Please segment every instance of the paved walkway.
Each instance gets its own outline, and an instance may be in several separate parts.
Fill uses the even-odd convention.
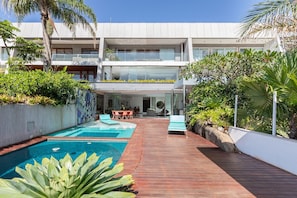
[[[134,190],[138,191],[137,197],[142,198],[180,198],[215,197],[221,198],[240,197],[297,197],[297,176],[291,174],[243,154],[235,153],[227,153],[220,150],[213,144],[198,135],[188,131],[185,135],[167,135],[167,128],[169,120],[164,118],[137,118],[129,121],[137,124],[136,129],[120,161],[124,163],[125,170],[122,174],[132,174],[135,181]]]

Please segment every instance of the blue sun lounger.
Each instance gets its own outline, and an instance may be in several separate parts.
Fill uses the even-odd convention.
[[[109,114],[100,114],[99,117],[100,121],[105,124],[111,125],[120,124],[118,121],[112,120]]]
[[[173,132],[183,132],[183,133],[187,130],[185,122],[185,116],[183,115],[172,115],[171,114],[169,123],[168,128],[168,133]]]

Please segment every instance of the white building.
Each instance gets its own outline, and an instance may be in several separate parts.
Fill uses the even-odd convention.
[[[68,66],[68,72],[74,74],[74,78],[89,80],[97,94],[97,109],[99,113],[108,112],[113,109],[120,109],[123,104],[127,108],[139,107],[140,113],[147,114],[160,114],[161,110],[157,106],[158,101],[164,102],[166,110],[173,114],[184,113],[186,85],[193,84],[184,80],[179,80],[179,72],[188,64],[198,60],[211,53],[226,53],[230,51],[240,51],[247,48],[253,48],[262,50],[274,48],[273,38],[263,38],[239,40],[240,23],[99,23],[95,41],[89,32],[78,26],[74,35],[62,24],[56,24],[57,31],[52,35],[52,63],[55,67]],[[42,29],[40,23],[22,23],[19,27],[20,31],[19,36],[29,39],[42,39]],[[7,56],[4,45],[0,40],[0,65],[5,65]],[[29,65],[33,68],[42,68],[42,61],[36,61]]]

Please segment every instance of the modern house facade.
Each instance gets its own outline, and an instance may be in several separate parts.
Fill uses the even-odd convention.
[[[95,40],[88,32],[78,25],[74,34],[63,25],[58,23],[56,27],[57,31],[52,36],[52,64],[55,70],[67,65],[67,71],[73,74],[75,79],[85,79],[90,81],[93,88],[97,95],[97,113],[109,113],[115,109],[127,108],[139,110],[140,115],[152,115],[183,114],[186,103],[186,94],[195,82],[181,79],[179,75],[181,71],[188,64],[201,59],[206,55],[216,52],[224,54],[231,51],[241,51],[248,48],[252,48],[260,50],[275,49],[275,38],[262,37],[255,39],[239,40],[240,23],[98,23]],[[42,39],[42,29],[40,23],[23,23],[19,26],[15,24],[21,31],[17,34],[27,39]],[[8,57],[3,43],[0,42],[0,64],[3,69]],[[35,69],[42,68],[42,61],[34,61],[27,66]]]

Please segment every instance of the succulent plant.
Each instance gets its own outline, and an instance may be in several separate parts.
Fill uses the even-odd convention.
[[[67,153],[64,158],[58,160],[53,157],[49,158],[43,158],[41,164],[35,161],[34,164],[27,164],[24,170],[16,166],[16,171],[22,178],[4,179],[0,179],[0,197],[6,197],[25,198],[30,197],[71,198],[73,198],[113,197],[128,198],[136,196],[130,188],[134,182],[131,175],[126,175],[118,177],[115,176],[123,170],[123,163],[110,167],[112,163],[112,158],[107,158],[98,164],[99,157],[95,153],[89,156],[84,152],[74,160]]]

